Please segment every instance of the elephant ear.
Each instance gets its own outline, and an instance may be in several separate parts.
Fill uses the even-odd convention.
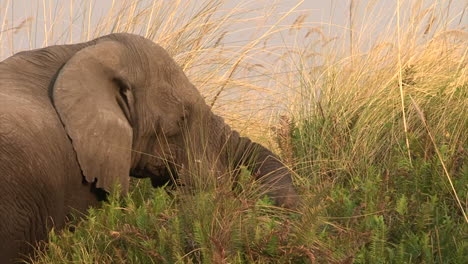
[[[87,182],[95,183],[97,187],[109,192],[112,186],[116,183],[120,184],[123,192],[127,192],[129,183],[129,175],[131,164],[131,152],[133,136],[131,121],[133,98],[131,88],[123,77],[118,74],[122,71],[121,60],[125,47],[118,42],[107,40],[85,48],[77,52],[62,68],[58,74],[53,87],[53,102],[67,133],[70,138],[83,174]]]

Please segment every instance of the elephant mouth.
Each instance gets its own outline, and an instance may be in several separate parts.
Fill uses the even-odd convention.
[[[161,187],[168,184],[172,185],[177,177],[177,173],[175,169],[171,165],[165,166],[152,166],[150,165],[143,168],[132,169],[130,173],[131,176],[137,178],[150,178],[153,187]]]

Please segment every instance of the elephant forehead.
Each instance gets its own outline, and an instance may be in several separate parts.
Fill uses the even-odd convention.
[[[172,85],[166,82],[153,83],[146,93],[145,97],[147,106],[154,111],[158,111],[155,113],[166,119],[173,121],[179,121],[187,113],[187,109],[191,108],[192,102],[191,95],[180,91],[180,87]]]
[[[198,96],[198,91],[191,83],[181,68],[170,58],[166,62],[156,61],[149,69],[151,77],[152,86],[162,92],[167,92],[172,94],[178,98],[182,99],[191,97]]]

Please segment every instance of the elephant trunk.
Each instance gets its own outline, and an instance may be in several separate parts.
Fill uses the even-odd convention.
[[[227,146],[228,156],[230,156],[231,163],[234,168],[238,168],[241,166],[246,166],[251,172],[255,179],[259,181],[261,185],[261,190],[274,200],[275,204],[281,206],[288,208],[295,208],[297,205],[298,197],[293,187],[291,175],[289,171],[274,153],[262,145],[252,141],[246,137],[241,137],[237,131],[232,131],[230,134]]]
[[[288,208],[295,208],[298,203],[299,197],[294,189],[290,172],[273,152],[262,145],[252,141],[246,137],[241,137],[237,131],[231,129],[229,125],[225,124],[223,119],[209,111],[211,117],[208,123],[211,128],[210,138],[208,141],[212,147],[217,148],[221,151],[219,158],[224,167],[236,170],[241,166],[246,166],[255,178],[260,184],[262,192],[272,198],[276,205]]]
[[[145,165],[145,170],[141,172],[142,177],[151,177],[154,186],[159,186],[171,179],[176,180],[178,184],[192,186],[199,184],[203,186],[209,181],[216,181],[223,179],[222,175],[229,175],[228,171],[239,172],[240,166],[246,166],[261,186],[260,191],[272,198],[276,205],[288,208],[296,208],[299,198],[294,189],[290,172],[279,159],[279,158],[268,149],[246,137],[241,137],[237,131],[231,129],[222,118],[214,114],[204,101],[200,100],[199,104],[192,108],[191,118],[185,119],[181,135],[173,135],[168,138],[163,137],[159,141],[163,144],[157,144],[155,156]],[[203,172],[200,174],[210,176],[213,172],[215,176],[201,179],[199,174],[193,172]],[[138,177],[137,169],[131,174]],[[169,141],[179,143],[173,145]],[[172,167],[167,170],[167,166]]]

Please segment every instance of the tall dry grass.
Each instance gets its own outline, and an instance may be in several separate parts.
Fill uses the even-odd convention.
[[[348,25],[334,25],[332,20],[315,22],[310,17],[311,10],[300,10],[301,0],[288,11],[278,12],[274,5],[259,9],[249,9],[246,1],[226,9],[227,1],[113,1],[109,9],[97,16],[93,1],[72,1],[58,5],[50,1],[33,2],[38,12],[15,23],[6,15],[15,2],[6,0],[0,3],[2,58],[19,47],[38,48],[46,45],[84,41],[112,32],[132,32],[148,37],[166,48],[205,96],[207,102],[232,125],[243,133],[274,147],[294,171],[296,184],[305,204],[295,216],[274,208],[255,192],[255,185],[244,178],[236,195],[224,188],[210,189],[191,195],[176,192],[169,196],[158,189],[157,194],[142,183],[138,183],[130,200],[126,200],[127,209],[122,210],[117,199],[100,211],[92,211],[90,221],[80,224],[80,231],[52,237],[49,255],[43,262],[75,259],[84,262],[136,261],[138,257],[155,262],[165,261],[226,263],[230,262],[357,263],[434,263],[458,263],[468,250],[463,239],[466,235],[468,114],[467,57],[468,44],[464,10],[449,12],[454,1],[399,0],[393,9],[378,7],[378,1],[349,1]]]
[[[253,130],[247,124],[260,121],[265,123],[272,114],[272,107],[285,99],[281,90],[271,84],[275,82],[275,73],[271,71],[273,64],[289,51],[287,47],[269,46],[269,42],[272,36],[288,29],[281,24],[294,13],[301,1],[291,9],[281,13],[271,9],[250,10],[247,1],[236,2],[227,8],[228,1],[219,0],[193,1],[110,1],[105,4],[91,0],[75,1],[33,1],[20,4],[16,1],[6,0],[0,4],[0,16],[2,20],[0,31],[0,42],[4,48],[0,49],[0,57],[4,58],[23,49],[33,49],[49,45],[81,42],[114,32],[128,32],[138,34],[153,40],[165,48],[182,67],[192,81],[206,97],[206,101],[217,112],[221,113],[230,121],[234,121],[236,128],[244,131]],[[29,5],[31,9],[21,15],[19,10]],[[102,11],[95,6],[107,6]],[[245,13],[252,13],[252,17],[245,17]]]
[[[313,116],[318,116],[331,123],[336,130],[335,155],[339,163],[338,167],[350,169],[354,166],[361,166],[358,161],[364,156],[368,158],[366,162],[382,162],[397,145],[407,156],[410,165],[413,155],[410,144],[411,138],[425,139],[423,144],[432,151],[438,152],[438,145],[445,144],[449,153],[457,153],[466,147],[468,117],[466,110],[468,106],[467,95],[467,68],[468,34],[460,23],[454,30],[447,27],[446,7],[437,2],[424,6],[425,1],[398,1],[399,7],[394,11],[393,20],[378,38],[369,40],[372,45],[355,49],[351,56],[336,57],[334,51],[326,56],[332,59],[326,62],[323,68],[302,74],[303,82],[294,105],[298,108],[294,116],[307,119]],[[462,203],[451,182],[450,173],[445,169],[444,176],[449,184],[460,211],[468,223],[466,212],[466,201]],[[398,145],[402,137],[405,142],[404,146]],[[359,43],[350,43],[350,46],[360,47]],[[355,31],[356,38],[366,43]],[[437,139],[432,135],[444,135]],[[400,13],[409,9],[404,16]],[[440,162],[446,162],[440,158]]]

